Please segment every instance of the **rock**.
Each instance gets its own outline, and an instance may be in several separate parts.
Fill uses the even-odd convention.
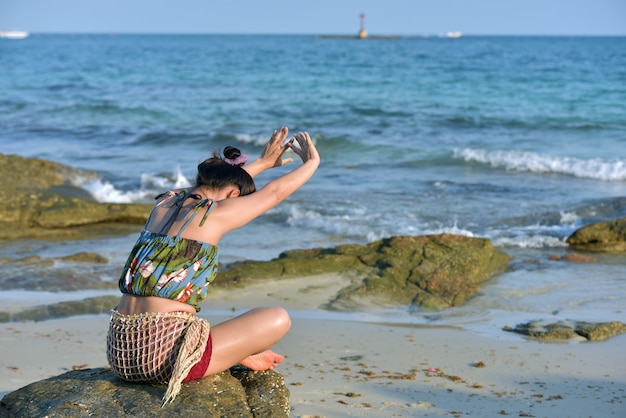
[[[90,233],[109,233],[113,230],[128,231],[129,228],[112,227],[106,228],[102,226],[113,223],[137,225],[146,222],[151,206],[147,204],[117,204],[97,202],[84,190],[72,183],[78,178],[83,179],[96,178],[96,173],[77,170],[49,161],[0,154],[0,176],[3,180],[0,189],[0,201],[4,202],[0,207],[0,239],[11,239],[29,237],[78,237]],[[96,226],[96,228],[86,231],[85,226]]]
[[[582,254],[569,252],[564,255],[554,255],[549,257],[549,260],[554,261],[563,261],[577,263],[593,263],[597,261],[593,258]]]
[[[240,367],[234,367],[229,370],[200,380],[184,383],[181,392],[171,404],[161,407],[161,402],[166,386],[124,382],[107,369],[101,368],[70,371],[61,375],[33,383],[6,395],[0,402],[0,418],[19,417],[104,417],[132,416],[137,418],[152,417],[232,417],[277,418],[289,416],[289,393],[282,375],[274,371],[253,371]]]
[[[65,256],[46,258],[39,256],[32,256],[21,258],[6,258],[2,260],[3,273],[0,277],[0,291],[12,289],[25,289],[42,291],[57,292],[92,289],[109,289],[113,290],[117,288],[117,281],[113,282],[110,278],[119,276],[121,269],[120,262],[111,263],[107,258],[91,253],[79,253]]]
[[[41,321],[56,318],[61,318],[79,315],[109,313],[119,302],[121,296],[108,295],[85,298],[81,300],[75,300],[65,301],[47,305],[39,305],[15,311],[0,311],[0,323],[7,322],[32,321]]]
[[[283,253],[276,259],[264,262],[248,261],[231,264],[226,271],[219,272],[212,286],[221,287],[241,287],[264,280],[277,280],[298,277],[307,277],[327,273],[337,273],[353,278],[352,284],[338,292],[334,298],[321,308],[336,310],[352,310],[365,303],[386,306],[411,305],[434,309],[460,305],[476,294],[487,280],[508,267],[509,256],[493,248],[489,240],[450,235],[433,235],[422,237],[395,237],[364,245],[343,245],[327,249],[295,250]],[[12,266],[12,274],[0,278],[0,289],[11,288],[11,284],[28,282],[32,288],[53,291],[92,288],[115,290],[118,282],[105,282],[97,275],[86,275],[82,265],[76,270],[67,265],[58,270],[53,267],[55,261],[101,264],[103,260],[96,254],[80,253],[59,259],[43,259],[37,256],[26,259],[5,261],[5,269]],[[107,312],[119,303],[119,295],[106,295],[80,300],[67,301],[15,310],[0,310],[0,322],[31,320],[37,321],[83,314],[97,314]],[[111,274],[119,272],[117,266]]]
[[[81,252],[79,253],[70,255],[58,258],[60,261],[65,262],[86,263],[99,264],[104,264],[108,263],[108,258],[104,257],[99,254],[88,252]]]
[[[608,252],[626,252],[626,218],[611,221],[592,224],[581,228],[574,232],[566,241],[572,248],[585,251]]]
[[[529,336],[537,339],[546,340],[566,340],[577,337],[582,338],[588,341],[601,341],[626,332],[626,324],[619,321],[596,323],[577,321],[561,321],[554,323],[547,323],[544,321],[531,321],[527,323],[519,324],[515,328],[505,327],[504,330]]]
[[[612,322],[597,323],[581,322],[577,322],[575,326],[575,332],[590,341],[601,341],[626,332],[626,324],[619,321],[614,321]]]
[[[552,340],[565,340],[573,338],[577,336],[572,326],[563,322],[559,322],[547,324],[537,321],[535,322],[530,322],[523,324],[519,324],[514,328],[505,328],[505,330],[517,333],[539,339]]]
[[[507,268],[511,257],[493,248],[490,240],[445,234],[415,237],[407,236],[398,236],[364,245],[341,245],[334,248],[290,251],[282,254],[277,259],[265,262],[244,262],[231,265],[229,270],[218,274],[214,284],[218,286],[235,285],[242,286],[251,281],[332,273],[348,274],[355,277],[353,284],[344,288],[325,308],[340,310],[353,310],[363,303],[387,306],[413,305],[431,309],[438,309],[460,305],[479,291],[482,284]]]

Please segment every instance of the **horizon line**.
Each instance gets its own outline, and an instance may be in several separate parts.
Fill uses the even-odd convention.
[[[239,36],[243,35],[256,36],[349,36],[359,37],[357,33],[274,33],[267,32],[263,33],[253,32],[159,32],[146,31],[144,32],[122,31],[89,31],[85,32],[79,31],[24,31],[31,35],[107,35],[111,36],[118,35],[165,35],[188,36],[216,35],[225,36]],[[561,34],[544,34],[506,33],[499,34],[497,33],[467,33],[459,31],[463,37],[487,37],[491,36],[510,37],[626,37],[626,33],[622,34],[569,34],[565,33]],[[390,37],[401,38],[424,37],[441,37],[450,31],[437,33],[395,34],[369,33],[368,36],[375,37]]]

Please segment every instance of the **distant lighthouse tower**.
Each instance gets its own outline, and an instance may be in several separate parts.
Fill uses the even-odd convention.
[[[359,38],[362,39],[366,39],[368,35],[364,25],[365,16],[362,12],[360,15],[360,29],[358,35]]]

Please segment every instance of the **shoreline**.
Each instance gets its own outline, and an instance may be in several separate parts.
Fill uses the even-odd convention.
[[[442,318],[427,322],[404,321],[402,316],[380,314],[376,312],[332,312],[320,308],[352,280],[345,276],[325,274],[277,281],[262,281],[233,289],[215,289],[207,295],[199,315],[216,324],[258,305],[280,305],[290,312],[293,326],[287,336],[274,347],[275,351],[285,355],[287,359],[275,370],[284,376],[286,387],[290,392],[291,416],[295,418],[454,416],[487,417],[505,415],[536,417],[589,417],[622,416],[626,410],[626,366],[622,360],[626,349],[626,333],[602,341],[585,343],[575,339],[561,342],[542,342],[502,330],[500,322],[517,318],[513,312],[483,313],[479,318],[487,323],[481,328],[472,317],[467,323],[454,312],[448,321]],[[0,397],[31,383],[78,368],[106,367],[106,337],[109,315],[105,313],[44,320],[0,323]]]
[[[619,415],[626,410],[626,367],[622,358],[626,348],[626,334],[601,342],[542,343],[518,337],[514,340],[481,336],[462,329],[402,326],[351,321],[306,318],[295,310],[291,332],[274,348],[287,357],[278,369],[291,393],[292,417],[402,416],[494,416],[499,415],[532,416],[560,416],[579,417]],[[0,324],[0,368],[3,377],[0,381],[0,397],[25,385],[77,368],[102,367],[106,365],[105,344],[108,314],[44,321]],[[210,319],[216,323],[228,318],[215,316]]]

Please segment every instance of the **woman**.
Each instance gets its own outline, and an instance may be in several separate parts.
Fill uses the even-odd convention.
[[[225,159],[216,154],[199,165],[195,187],[190,190],[170,191],[160,196],[127,262],[119,281],[119,287],[123,294],[119,304],[112,314],[107,340],[107,354],[112,370],[124,380],[169,384],[162,404],[173,400],[180,390],[181,382],[197,379],[223,371],[237,364],[256,370],[274,369],[285,358],[269,349],[289,331],[291,323],[286,310],[276,307],[254,309],[240,316],[211,327],[207,321],[195,315],[216,272],[218,243],[224,234],[246,224],[280,203],[309,180],[318,167],[320,159],[308,133],[299,133],[286,143],[288,129],[284,127],[272,134],[260,158],[244,167],[247,157],[231,146],[224,149]],[[302,159],[303,164],[255,192],[253,177],[263,171],[293,161],[282,155],[290,148]]]

